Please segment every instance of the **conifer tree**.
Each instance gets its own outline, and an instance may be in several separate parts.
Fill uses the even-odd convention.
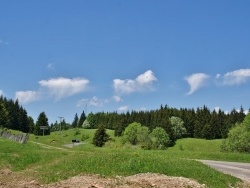
[[[48,118],[46,116],[45,112],[43,112],[39,114],[35,127],[34,134],[37,135],[41,135],[43,134],[43,130],[40,129],[40,127],[44,126],[49,128]],[[47,130],[45,130],[44,133],[45,135],[49,135],[50,133],[49,129]]]
[[[83,111],[78,122],[77,127],[81,128],[83,124],[83,123],[86,119],[86,116],[84,111]]]
[[[93,140],[93,144],[96,146],[101,147],[109,140],[109,136],[106,132],[106,130],[104,126],[102,125],[96,130]]]
[[[73,127],[71,128],[76,128],[78,125],[79,117],[78,119],[78,114],[76,113],[73,121],[71,125]]]

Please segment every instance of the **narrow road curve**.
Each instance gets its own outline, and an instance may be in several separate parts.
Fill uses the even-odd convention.
[[[232,162],[216,161],[208,160],[197,160],[213,168],[226,174],[229,174],[249,183],[250,183],[250,163],[246,163]]]

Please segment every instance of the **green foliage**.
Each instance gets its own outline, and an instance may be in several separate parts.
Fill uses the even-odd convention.
[[[185,126],[184,128],[184,123],[182,119],[178,117],[173,116],[170,118],[171,126],[172,124],[172,129],[174,133],[174,136],[176,139],[181,138],[185,135],[186,135],[187,132]]]
[[[91,127],[91,126],[87,119],[83,122],[82,128],[83,127],[85,129],[90,129]]]
[[[241,152],[246,152],[250,153],[250,114],[248,114],[245,118],[243,122],[243,123],[240,124],[236,123],[236,126],[232,128],[229,132],[228,137],[222,144],[221,147],[222,151],[226,151]]]
[[[72,128],[74,128],[78,127],[78,120],[79,122],[78,114],[76,113],[73,121],[71,125]]]
[[[86,119],[87,120],[87,125],[85,125],[85,126],[89,125],[88,126],[90,129],[97,128],[96,126],[96,122],[97,118],[92,112],[90,113],[89,113]]]
[[[84,111],[83,111],[78,122],[77,127],[81,128],[83,124],[83,123],[86,119],[86,116]]]
[[[43,130],[40,129],[40,127],[48,127],[48,129],[46,130],[44,130],[44,135],[49,135],[50,133],[48,119],[45,113],[46,112],[43,112],[39,114],[35,127],[34,132],[34,134],[39,135],[43,135]]]
[[[129,124],[126,128],[124,132],[124,135],[123,136],[124,142],[128,142],[133,145],[134,145],[138,144],[139,140],[138,139],[138,134],[141,128],[141,124],[136,122]]]
[[[165,130],[163,129],[164,128],[158,127],[154,129],[151,134],[152,146],[152,148],[157,149],[163,149],[167,147],[169,143],[169,137]]]
[[[7,122],[6,122],[8,118],[8,112],[3,104],[4,103],[0,103],[0,128],[7,124]]]
[[[81,134],[81,131],[77,128],[75,128],[74,131],[74,136]]]
[[[106,142],[109,140],[109,136],[106,132],[106,130],[104,126],[100,126],[96,131],[94,135],[93,142],[94,145],[100,147],[102,147],[105,143]]]
[[[84,141],[90,138],[91,137],[87,134],[85,134],[83,133],[81,137],[81,141]]]
[[[141,148],[146,149],[150,149],[151,147],[151,141],[148,127],[144,126],[141,126],[138,131],[137,134],[138,143],[141,145]]]

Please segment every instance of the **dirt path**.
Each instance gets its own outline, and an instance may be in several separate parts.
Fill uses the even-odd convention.
[[[56,149],[60,150],[69,151],[68,149],[59,147],[56,147],[44,144],[37,142],[30,141],[32,142],[31,143],[37,144],[45,148],[50,149]]]
[[[215,169],[224,173],[229,174],[238,178],[243,179],[241,180],[248,182],[250,185],[250,163],[246,163],[230,162],[217,161],[207,160],[198,160],[205,164]]]

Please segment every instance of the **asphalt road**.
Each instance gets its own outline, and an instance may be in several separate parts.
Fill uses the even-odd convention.
[[[250,183],[250,163],[246,163],[230,162],[217,161],[207,160],[198,160],[205,164],[215,169],[224,173],[229,174],[249,183]]]

